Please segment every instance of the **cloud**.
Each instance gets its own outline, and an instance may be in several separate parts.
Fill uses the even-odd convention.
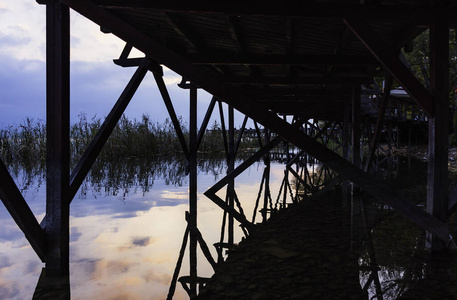
[[[11,260],[7,257],[2,255],[1,257],[0,255],[0,269],[10,267],[12,265]]]
[[[132,239],[132,243],[133,245],[142,247],[150,245],[153,241],[154,239],[150,237],[135,237],[133,238]]]
[[[44,61],[45,57],[45,7],[32,1],[24,0],[3,2],[0,11],[0,54],[7,54],[12,57],[19,60],[27,59],[31,60],[35,59]]]
[[[28,117],[35,119],[45,119],[46,71],[45,61],[46,53],[46,6],[27,0],[0,2],[0,128],[13,124],[19,124]],[[135,68],[123,68],[115,65],[111,60],[118,58],[126,43],[112,34],[101,33],[99,26],[76,12],[70,11],[71,43],[71,120],[77,120],[80,112],[85,112],[89,118],[94,116],[103,117],[107,115],[134,73]],[[127,117],[140,119],[143,114],[149,114],[154,121],[163,122],[168,115],[166,108],[152,76],[148,74],[127,108],[126,113]],[[189,113],[189,91],[177,87],[182,77],[164,66],[164,81],[168,88],[177,115],[182,116],[187,122]],[[199,90],[198,118],[200,123],[204,116],[211,97],[205,92]],[[130,57],[143,57],[142,53],[133,48]]]
[[[7,28],[6,32],[0,32],[0,44],[7,48],[13,48],[17,46],[25,47],[26,46],[30,43],[31,43],[32,39],[31,37],[27,36],[27,31],[23,28],[19,26],[11,26]]]

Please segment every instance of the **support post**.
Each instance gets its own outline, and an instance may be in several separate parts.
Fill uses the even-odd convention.
[[[350,108],[350,104],[348,100],[346,100],[344,104],[343,118],[342,135],[342,156],[345,160],[349,160],[349,130]],[[342,183],[343,202],[343,206],[347,205],[349,198],[349,180],[344,180]]]
[[[268,201],[270,198],[270,169],[271,165],[270,152],[269,152],[264,155],[265,171],[265,185],[264,198],[262,214],[262,222],[266,222],[267,220],[268,206]],[[270,133],[268,129],[264,128],[265,139],[265,143],[268,144],[270,141]]]
[[[234,122],[234,107],[229,105],[228,110],[228,119],[229,125],[228,123],[229,128],[228,133],[228,151],[229,149],[228,158],[228,163],[227,174],[233,171],[235,167],[235,145]],[[234,208],[235,186],[235,178],[232,178],[228,184],[227,188],[228,198],[228,205],[232,208]],[[234,218],[231,214],[228,217],[228,241],[229,245],[233,245],[234,241]]]
[[[361,151],[360,147],[361,131],[361,108],[360,85],[353,86],[352,95],[352,163],[357,167],[361,168]]]
[[[69,177],[69,87],[70,32],[69,21],[69,8],[59,1],[49,1],[46,6],[47,46],[47,65],[46,69],[47,91],[46,125],[47,133],[46,205],[45,231],[47,239],[46,274],[52,276],[64,276],[69,274],[69,207],[68,203]]]
[[[189,215],[188,222],[190,233],[189,253],[190,261],[190,295],[191,299],[195,298],[197,294],[197,239],[196,233],[197,225],[197,88],[195,84],[191,84],[190,91],[190,98],[189,147]]]
[[[430,28],[430,80],[432,92],[435,96],[433,105],[435,113],[433,118],[429,119],[428,172],[427,199],[427,210],[430,214],[443,222],[447,221],[448,213],[448,135],[449,113],[449,42],[449,25],[447,20],[442,19],[436,21]],[[443,242],[434,235],[427,233],[427,242],[426,246],[429,250],[436,251],[441,249],[446,246]]]

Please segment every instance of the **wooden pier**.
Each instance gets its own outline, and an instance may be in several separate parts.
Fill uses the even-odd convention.
[[[80,0],[38,0],[46,6],[47,44],[47,176],[46,217],[42,221],[36,219],[11,178],[4,163],[0,161],[0,198],[46,267],[45,276],[69,276],[69,205],[119,119],[146,75],[152,73],[169,113],[189,165],[189,211],[183,247],[189,247],[190,263],[189,276],[181,280],[190,297],[195,298],[202,282],[197,273],[196,256],[198,245],[203,249],[207,246],[198,229],[197,218],[197,152],[210,118],[217,104],[224,127],[224,138],[228,164],[227,176],[203,193],[223,210],[226,235],[222,237],[219,246],[229,248],[233,245],[233,226],[241,225],[247,236],[257,230],[256,222],[248,220],[241,207],[234,185],[237,176],[253,163],[261,159],[268,165],[270,151],[282,143],[295,147],[300,155],[312,157],[344,182],[343,194],[347,194],[348,183],[371,194],[377,201],[394,209],[428,232],[426,245],[432,252],[456,247],[446,223],[450,215],[448,171],[449,97],[449,29],[456,26],[457,2],[436,0],[424,1],[295,1],[287,5],[254,1],[236,1],[221,3],[212,1]],[[98,24],[103,32],[115,35],[126,42],[125,49],[115,63],[123,67],[133,67],[137,69],[74,170],[70,170],[69,154],[70,60],[70,9]],[[392,122],[428,122],[428,191],[426,212],[400,197],[384,182],[375,178],[373,164],[383,131],[393,133]],[[423,85],[404,63],[401,51],[415,36],[428,29],[430,33],[430,86]],[[182,76],[180,87],[189,91],[190,143],[186,142],[163,78],[163,65]],[[236,168],[234,159],[248,119],[253,120],[260,150]],[[213,96],[203,123],[197,124],[197,89],[203,89]],[[242,129],[235,134],[233,115],[235,110],[246,116]],[[266,189],[263,194],[262,221],[267,221],[269,196]],[[302,178],[292,166],[298,158],[290,157],[288,150],[286,159],[291,176]],[[406,101],[392,94],[394,83],[399,84],[408,96]],[[313,187],[306,178],[302,183],[307,191],[320,192],[319,179]],[[383,91],[372,84],[375,78],[381,78],[386,83]],[[144,53],[144,58],[130,58],[132,47]],[[215,193],[227,187],[226,200]],[[223,121],[223,104],[227,106],[228,122]],[[283,207],[286,207],[287,182],[285,180]],[[267,171],[263,180],[266,186],[269,180]],[[375,105],[375,109],[367,109],[366,104]],[[307,192],[303,192],[301,200],[305,201]]]

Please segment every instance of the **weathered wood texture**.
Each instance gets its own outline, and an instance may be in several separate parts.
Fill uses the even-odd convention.
[[[46,65],[47,98],[46,103],[47,157],[46,180],[46,206],[45,229],[47,241],[46,256],[46,263],[47,275],[63,276],[69,274],[69,178],[70,174],[69,165],[69,148],[70,144],[69,133],[69,114],[70,82],[69,78],[70,54],[69,8],[59,1],[48,1],[46,5],[47,46]]]

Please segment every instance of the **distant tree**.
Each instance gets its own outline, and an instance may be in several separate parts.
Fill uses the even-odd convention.
[[[430,83],[430,73],[429,75],[430,64],[429,30],[426,30],[415,38],[412,43],[413,43],[411,51],[403,52],[412,71],[419,80],[429,89]],[[450,136],[450,145],[453,146],[457,145],[457,99],[456,95],[457,87],[457,31],[454,29],[449,29],[449,89],[450,111],[450,116],[452,124],[452,128]]]

